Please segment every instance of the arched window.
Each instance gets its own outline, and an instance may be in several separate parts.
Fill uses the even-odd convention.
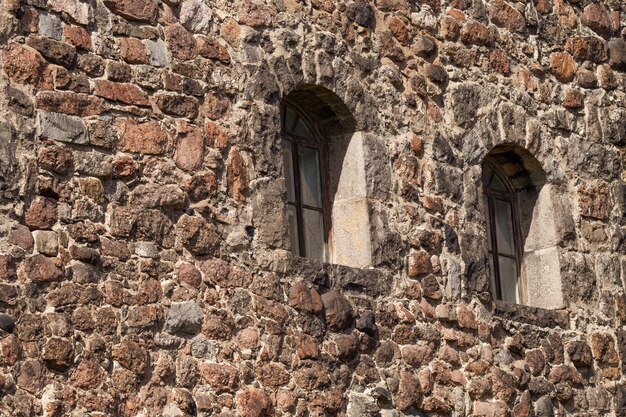
[[[517,303],[525,302],[524,285],[520,285],[521,250],[520,243],[519,218],[517,214],[517,208],[515,191],[506,177],[495,164],[486,160],[483,166],[483,187],[488,211],[487,232],[488,247],[491,277],[491,284],[497,299]]]
[[[482,181],[486,207],[487,242],[492,294],[498,300],[545,308],[562,308],[564,304],[561,286],[559,251],[560,233],[556,224],[553,206],[553,199],[558,198],[559,190],[546,181],[546,175],[540,164],[529,151],[513,144],[503,144],[493,148],[485,158],[482,165]]]
[[[286,222],[292,255],[335,264],[362,268],[372,266],[371,227],[369,217],[371,203],[368,198],[368,184],[366,180],[367,158],[367,134],[356,129],[356,121],[345,103],[332,91],[316,85],[303,85],[284,96],[281,105],[281,138],[283,158],[282,162],[286,188]]]
[[[327,214],[327,193],[324,176],[327,171],[326,166],[326,148],[325,143],[315,131],[314,127],[296,107],[288,103],[284,103],[282,107],[282,141],[284,173],[287,189],[287,211],[292,252],[296,255],[323,261],[327,260],[327,228],[329,221]]]

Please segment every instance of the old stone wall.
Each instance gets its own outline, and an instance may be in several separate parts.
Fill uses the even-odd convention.
[[[624,290],[626,267],[623,148],[626,143],[626,4],[621,0],[347,0],[0,0],[0,416],[403,416],[626,416],[626,302]],[[346,123],[361,137],[370,228],[371,269],[324,264],[291,256],[287,237],[280,137],[280,101],[301,88],[347,112],[328,125]],[[507,143],[526,149],[540,164],[550,188],[550,235],[553,259],[536,292],[557,291],[558,305],[548,309],[494,302],[489,286],[485,212],[481,189],[481,161],[494,146]]]

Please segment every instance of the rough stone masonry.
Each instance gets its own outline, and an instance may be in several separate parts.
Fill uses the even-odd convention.
[[[626,416],[626,240],[624,147],[626,143],[626,2],[617,0],[0,0],[0,416],[21,416],[247,416]],[[371,240],[371,268],[324,264],[290,255],[285,216],[285,195],[280,138],[281,99],[304,88],[322,101],[330,97],[347,109],[363,139],[365,181]],[[551,187],[558,269],[543,279],[560,284],[561,308],[507,304],[493,300],[487,262],[486,211],[481,192],[481,162],[491,149],[506,142],[527,150],[540,164]]]

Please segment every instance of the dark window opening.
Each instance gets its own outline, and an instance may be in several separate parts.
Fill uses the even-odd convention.
[[[522,264],[522,243],[520,239],[520,227],[516,192],[505,174],[501,172],[500,167],[486,160],[483,164],[483,188],[488,211],[487,228],[487,234],[491,284],[494,291],[495,298],[501,300],[514,303],[525,303],[524,287],[520,271]]]
[[[325,175],[326,171],[326,145],[314,127],[296,107],[289,104],[282,104],[282,142],[284,173],[287,190],[287,213],[291,251],[295,255],[327,262],[327,247],[329,220]]]

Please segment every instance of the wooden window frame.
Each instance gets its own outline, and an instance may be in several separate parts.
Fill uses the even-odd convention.
[[[331,213],[331,207],[328,193],[329,185],[329,174],[328,143],[317,129],[316,125],[308,118],[303,110],[295,104],[290,102],[283,102],[280,109],[281,113],[281,139],[291,144],[293,182],[295,198],[295,202],[286,202],[288,206],[294,207],[296,212],[297,236],[299,251],[298,256],[307,257],[304,232],[304,208],[322,213],[323,233],[325,254],[323,262],[329,262],[330,257]],[[317,150],[319,155],[319,164],[318,169],[320,177],[321,208],[306,205],[302,202],[300,174],[300,164],[298,150],[299,146]],[[296,126],[300,118],[304,119],[316,141],[288,132],[285,128],[287,108],[291,108],[296,116],[294,127]]]
[[[491,178],[487,181],[483,181],[483,190],[487,203],[487,219],[491,242],[491,248],[487,249],[488,256],[491,260],[493,265],[493,271],[490,271],[493,275],[495,286],[496,299],[503,300],[502,293],[502,281],[500,276],[499,259],[500,256],[515,260],[517,271],[517,280],[519,304],[527,304],[525,275],[523,269],[523,243],[521,237],[521,226],[519,214],[519,206],[517,200],[517,193],[507,177],[502,171],[498,164],[488,161],[484,161],[483,166],[487,165],[492,171]],[[495,202],[497,200],[508,203],[511,209],[511,217],[514,251],[514,256],[500,254],[498,250],[497,234],[496,229]],[[486,184],[491,184],[494,176],[497,176],[507,189],[507,192],[492,189]]]

